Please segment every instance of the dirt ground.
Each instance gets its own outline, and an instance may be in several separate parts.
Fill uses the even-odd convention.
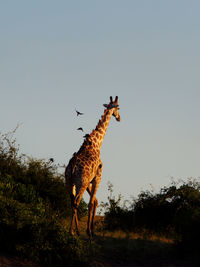
[[[123,267],[121,266],[130,267],[195,267],[199,266],[198,259],[196,261],[192,254],[191,256],[176,250],[173,241],[163,236],[153,236],[143,237],[135,233],[127,233],[120,231],[111,232],[103,230],[102,223],[102,217],[96,217],[96,234],[90,246],[88,267]],[[0,267],[39,267],[39,266],[31,262],[21,260],[22,259],[0,254]],[[87,243],[89,242],[86,232],[86,227],[87,217],[80,219],[80,238]],[[66,222],[67,225],[70,222]]]
[[[0,255],[0,267],[40,267],[32,262],[28,261],[26,261],[17,257],[13,257],[9,255]]]

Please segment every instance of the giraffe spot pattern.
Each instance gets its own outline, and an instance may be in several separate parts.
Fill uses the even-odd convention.
[[[101,174],[103,166],[100,157],[100,150],[103,139],[110,119],[114,111],[111,108],[113,104],[118,104],[118,98],[117,96],[114,102],[110,96],[110,104],[106,105],[106,108],[103,115],[99,121],[95,129],[92,133],[85,136],[84,142],[80,148],[77,153],[74,153],[72,158],[71,158],[67,167],[65,171],[65,178],[67,183],[69,184],[70,194],[74,196],[74,202],[72,207],[78,207],[79,204],[85,190],[89,187],[91,182],[94,190],[93,200],[94,198],[97,203],[95,196],[97,188],[101,179]],[[73,222],[74,218],[73,216],[70,231],[73,232]],[[88,226],[88,231],[90,235],[91,226]],[[89,207],[89,212],[91,216],[91,211]]]

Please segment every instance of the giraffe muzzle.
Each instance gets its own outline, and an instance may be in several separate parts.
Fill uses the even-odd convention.
[[[120,122],[121,118],[120,120],[120,116],[115,119],[119,122]]]

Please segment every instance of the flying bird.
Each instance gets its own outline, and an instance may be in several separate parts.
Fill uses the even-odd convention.
[[[76,130],[79,130],[84,131],[82,127],[80,127]]]
[[[75,110],[77,114],[77,116],[85,114],[81,112],[80,112],[75,109]]]

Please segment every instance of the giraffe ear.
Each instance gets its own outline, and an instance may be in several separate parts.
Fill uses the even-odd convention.
[[[107,104],[103,104],[103,106],[107,108],[109,106]]]

